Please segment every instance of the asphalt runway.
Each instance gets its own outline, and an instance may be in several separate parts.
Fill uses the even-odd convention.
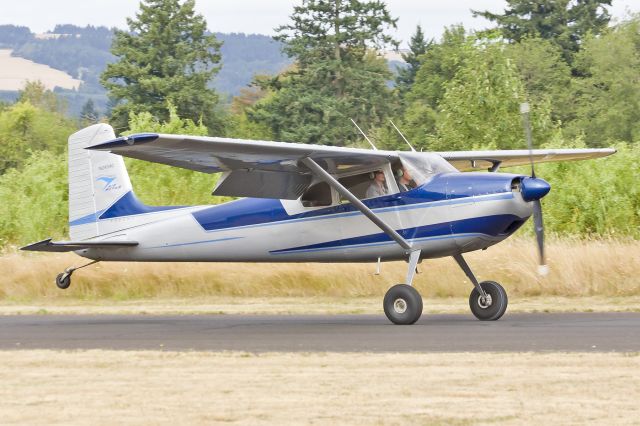
[[[233,350],[255,352],[279,351],[400,352],[520,351],[542,351],[619,352],[640,351],[640,313],[567,313],[563,314],[537,313],[533,314],[507,314],[497,322],[481,322],[469,315],[423,315],[417,324],[410,326],[399,326],[389,323],[383,315],[298,315],[284,316],[262,315],[187,315],[183,316],[109,315],[70,315],[8,316],[0,317],[0,349],[74,349],[169,350],[174,351],[197,350],[214,351]]]

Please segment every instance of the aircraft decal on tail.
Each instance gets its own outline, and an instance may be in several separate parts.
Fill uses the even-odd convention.
[[[122,185],[117,182],[117,180],[116,176],[101,176],[96,179],[97,182],[103,182],[104,184],[103,191],[107,192],[111,191],[115,191],[121,189]]]

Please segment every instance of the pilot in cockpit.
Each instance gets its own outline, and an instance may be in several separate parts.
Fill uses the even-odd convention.
[[[416,187],[416,185],[411,176],[407,168],[403,166],[401,169],[398,169],[397,174],[398,176],[397,181],[398,187],[401,192],[405,192],[410,190]]]

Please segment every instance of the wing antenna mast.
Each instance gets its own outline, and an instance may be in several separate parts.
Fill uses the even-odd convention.
[[[378,150],[376,147],[363,131],[361,129],[353,119],[350,119],[355,126],[363,136],[366,139],[373,149],[374,150]]]
[[[392,125],[398,133],[407,144],[410,147],[411,151],[416,152],[416,151],[414,148],[402,133],[394,123],[392,120],[389,120]]]

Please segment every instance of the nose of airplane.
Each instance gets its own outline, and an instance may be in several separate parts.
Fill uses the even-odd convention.
[[[526,177],[522,179],[521,188],[522,197],[526,201],[531,201],[538,200],[545,196],[549,192],[551,188],[548,182],[542,179],[538,178]]]

